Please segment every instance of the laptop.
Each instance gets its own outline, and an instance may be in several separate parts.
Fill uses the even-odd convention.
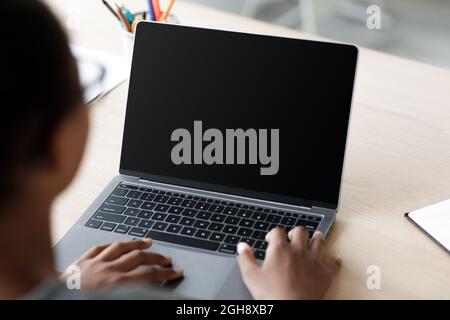
[[[317,230],[326,235],[337,217],[358,52],[355,46],[147,22],[142,22],[137,28],[130,79],[119,172],[76,223],[56,246],[56,256],[59,269],[63,270],[90,247],[103,243],[149,237],[155,241],[149,250],[173,257],[174,267],[183,267],[185,276],[181,281],[160,284],[169,289],[173,296],[201,299],[245,299],[251,297],[242,282],[235,256],[237,243],[244,241],[251,245],[260,264],[264,261],[266,247],[265,236],[272,228],[279,226],[287,231],[297,226],[304,226],[311,234]]]

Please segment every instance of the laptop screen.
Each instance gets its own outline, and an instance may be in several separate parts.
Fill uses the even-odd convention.
[[[151,180],[299,205],[310,206],[314,205],[336,208],[339,196],[357,56],[357,50],[353,46],[274,37],[153,23],[140,23],[135,43],[125,123],[120,172]]]

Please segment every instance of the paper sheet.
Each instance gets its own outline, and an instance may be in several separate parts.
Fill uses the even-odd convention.
[[[450,200],[446,200],[424,208],[410,212],[408,215],[410,219],[411,219],[425,231],[445,248],[450,252]]]
[[[85,88],[84,95],[85,104],[91,102],[95,99],[106,94],[128,78],[130,71],[130,66],[126,59],[120,56],[115,55],[75,45],[71,45],[71,50],[77,61],[80,77],[81,84]],[[101,69],[99,65],[103,66],[105,72],[104,77],[102,82],[98,82],[99,76],[101,73]]]

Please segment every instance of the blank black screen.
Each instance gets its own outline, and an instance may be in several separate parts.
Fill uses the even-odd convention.
[[[140,23],[136,36],[125,124],[120,173],[132,174],[165,182],[175,182],[188,186],[206,186],[211,189],[306,205],[323,204],[335,207],[338,201],[358,49],[353,46],[169,25],[153,23]],[[260,175],[261,164],[207,165],[174,165],[171,160],[171,151],[176,142],[170,140],[174,129],[185,128],[193,134],[193,121],[203,121],[203,130],[216,127],[225,134],[225,129],[280,129],[279,170],[276,175]]]

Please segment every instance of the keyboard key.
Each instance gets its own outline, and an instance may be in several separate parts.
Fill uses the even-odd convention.
[[[213,205],[207,210],[214,213],[221,213],[224,209],[226,207],[219,205]]]
[[[317,222],[307,221],[309,220],[298,219],[296,223],[296,226],[303,226],[308,229],[311,230],[316,230],[319,224]]]
[[[117,225],[117,224],[109,222],[104,222],[100,229],[106,231],[113,231],[114,229]]]
[[[230,235],[226,237],[224,241],[226,243],[233,244],[237,244],[239,242],[240,238],[241,237],[235,236]]]
[[[118,214],[122,214],[125,210],[126,208],[122,206],[115,205],[109,204],[105,204],[101,206],[99,210],[102,211],[110,213]]]
[[[180,205],[183,200],[179,198],[171,197],[167,202],[167,204],[173,205],[177,206]]]
[[[90,220],[84,225],[87,227],[95,229],[98,229],[102,223],[102,221],[94,220]]]
[[[195,209],[202,210],[208,210],[210,206],[211,205],[203,202],[199,202],[195,205]]]
[[[153,239],[186,246],[191,247],[208,250],[215,251],[219,248],[219,243],[211,241],[190,237],[161,232],[150,230],[146,236]]]
[[[210,216],[211,218],[212,213],[204,211],[200,211],[197,215],[196,218],[205,220],[209,220]]]
[[[143,201],[134,199],[132,199],[128,202],[127,206],[130,207],[138,208],[142,205]]]
[[[168,227],[168,223],[162,222],[156,222],[153,226],[153,230],[163,231]]]
[[[239,223],[240,219],[240,218],[230,216],[225,219],[225,223],[233,225],[237,225]]]
[[[118,223],[122,223],[126,218],[125,216],[121,215],[114,214],[102,212],[98,212],[94,215],[93,219],[111,222]]]
[[[236,245],[229,244],[223,243],[219,250],[219,252],[221,252],[231,254],[235,254],[237,249]]]
[[[127,195],[128,198],[132,198],[137,199],[142,195],[142,192],[133,190],[130,190]]]
[[[238,232],[236,233],[239,235],[245,237],[250,237],[253,232],[253,230],[252,229],[244,228],[240,228]]]
[[[236,234],[236,233],[238,229],[238,227],[236,226],[228,226],[228,225],[224,227],[223,232],[229,234]]]
[[[236,215],[239,210],[238,208],[231,207],[227,207],[225,208],[223,213],[229,215]]]
[[[147,210],[153,210],[155,208],[156,204],[157,203],[149,202],[144,202],[141,206],[142,209]]]
[[[186,208],[182,213],[183,216],[191,217],[195,217],[198,212],[198,211],[194,209]]]
[[[166,193],[167,192],[163,190],[159,190],[158,194],[165,195]]]
[[[315,222],[321,221],[321,217],[315,216],[308,216],[307,219],[311,221],[317,221]]]
[[[292,226],[294,225],[296,221],[295,220],[297,219],[289,217],[285,217],[281,220],[281,224],[285,225]]]
[[[264,221],[267,216],[267,214],[260,212],[254,212],[252,216],[252,219],[260,221]]]
[[[184,217],[183,217],[180,222],[181,225],[190,226],[194,225],[195,219]]]
[[[169,215],[162,213],[154,213],[151,219],[159,221],[164,221],[167,217]]]
[[[194,208],[195,204],[196,206],[196,201],[192,200],[183,200],[181,204],[181,206],[189,208]]]
[[[141,200],[146,201],[152,201],[155,197],[155,195],[150,193],[143,193],[140,198]]]
[[[225,220],[226,216],[221,214],[214,214],[211,218],[210,220],[214,222],[223,222]]]
[[[174,224],[170,224],[167,228],[167,230],[166,231],[171,233],[175,233],[175,234],[180,232],[183,227],[179,225]]]
[[[118,225],[114,231],[114,232],[118,233],[125,234],[129,231],[131,227],[130,226],[119,224],[121,225]]]
[[[176,214],[181,214],[181,213],[184,209],[184,208],[176,206],[171,206],[168,211],[169,213]]]
[[[127,225],[133,226],[137,226],[141,219],[136,218],[132,217],[128,217],[123,223]]]
[[[268,243],[265,241],[257,241],[255,244],[254,248],[257,249],[262,250],[266,250],[267,248]]]
[[[174,215],[168,215],[168,216],[165,221],[171,223],[178,223],[181,218],[180,216]]]
[[[152,192],[152,189],[144,187],[140,187],[139,190],[144,192],[148,192],[146,193],[151,192]]]
[[[255,222],[252,220],[246,219],[242,219],[240,223],[239,222],[239,226],[245,227],[247,228],[251,228],[254,224]]]
[[[266,221],[272,223],[278,223],[280,222],[282,217],[279,215],[274,215],[272,214],[267,217]]]
[[[106,201],[106,203],[110,204],[119,205],[125,205],[129,200],[129,199],[121,197],[115,196],[110,196]]]
[[[211,223],[209,227],[208,228],[208,229],[213,231],[217,231],[217,232],[222,230],[223,226],[223,224],[219,223]]]
[[[112,194],[117,196],[124,197],[125,197],[129,190],[128,189],[116,188],[113,192]]]
[[[159,203],[166,203],[169,199],[169,197],[167,196],[161,195],[157,195],[154,199],[153,201]]]
[[[136,227],[132,227],[128,234],[132,236],[143,237],[144,237],[147,232],[147,230],[142,228]]]
[[[260,230],[266,231],[268,229],[269,225],[268,223],[262,222],[257,222],[254,226],[255,229]]]
[[[136,190],[138,190],[138,187],[136,186],[131,185],[123,183],[119,185],[119,187],[127,189]]]
[[[197,220],[194,224],[194,227],[202,229],[206,229],[209,226],[210,222],[205,221],[201,220]]]
[[[154,213],[149,211],[142,210],[137,216],[140,218],[147,219],[151,219],[151,217],[152,217]]]
[[[203,239],[208,239],[211,234],[211,232],[206,230],[198,230],[195,235],[195,237]]]
[[[256,259],[264,260],[265,256],[265,252],[263,251],[257,250],[256,249],[255,254]]]
[[[244,218],[250,218],[252,214],[252,211],[244,209],[240,209],[238,213],[237,212],[237,216]]]
[[[181,234],[184,235],[193,236],[195,234],[196,230],[197,229],[189,227],[185,227],[181,230]]]
[[[259,240],[264,240],[265,238],[266,232],[255,230],[252,235],[252,238]]]
[[[159,204],[155,206],[154,211],[164,212],[168,211],[168,210],[170,206],[168,205],[163,204]]]
[[[142,220],[139,224],[138,226],[142,228],[147,228],[147,229],[151,228],[154,223],[154,221],[146,220]]]
[[[221,242],[224,240],[225,236],[224,234],[218,233],[214,232],[216,233],[214,233],[210,236],[210,240]]]
[[[242,238],[240,241],[240,242],[244,242],[250,245],[251,246],[253,246],[255,242],[255,240],[253,239],[247,238]]]

